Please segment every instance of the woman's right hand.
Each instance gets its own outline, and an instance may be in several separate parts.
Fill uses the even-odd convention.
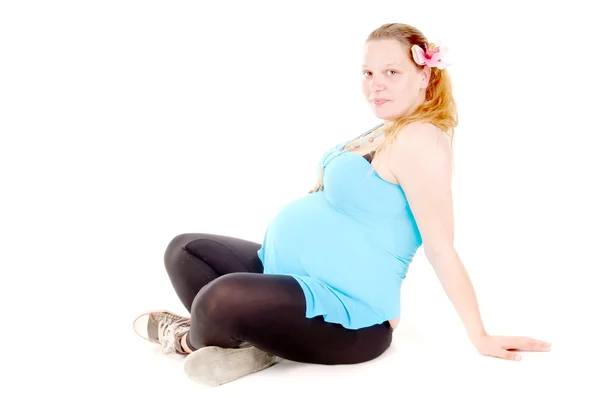
[[[323,174],[324,170],[322,168],[319,174],[318,179],[318,180],[315,186],[309,193],[311,193],[324,190],[323,189],[323,185],[322,182],[323,178]]]
[[[323,186],[317,183],[313,189],[308,192],[309,193],[311,193],[319,191],[319,190],[323,190]]]

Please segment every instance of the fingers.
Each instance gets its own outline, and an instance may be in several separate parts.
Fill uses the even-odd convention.
[[[321,191],[323,190],[323,186],[321,185],[317,185],[317,186],[308,192],[309,193],[318,192],[316,191]]]
[[[508,360],[519,361],[521,360],[521,356],[517,353],[509,351],[499,348],[494,348],[490,354],[492,356]]]
[[[550,351],[551,344],[544,341],[534,339],[526,337],[513,337],[509,338],[502,344],[503,348],[511,350],[532,351],[537,352]]]

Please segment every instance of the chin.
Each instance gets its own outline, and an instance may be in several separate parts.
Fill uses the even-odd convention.
[[[375,116],[380,119],[386,121],[393,121],[400,117],[402,115],[398,112],[395,112],[390,110],[386,110],[378,108],[374,108],[376,109],[372,109]]]

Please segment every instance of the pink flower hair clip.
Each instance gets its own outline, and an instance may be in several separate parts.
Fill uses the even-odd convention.
[[[449,50],[445,47],[436,46],[434,43],[429,43],[425,50],[418,45],[413,45],[411,48],[412,55],[415,62],[419,65],[424,65],[432,67],[436,67],[440,69],[443,69],[449,65],[441,60],[443,56],[445,56],[448,51]]]

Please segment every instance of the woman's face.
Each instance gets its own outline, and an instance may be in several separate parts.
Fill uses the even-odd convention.
[[[430,68],[426,67],[422,69],[409,57],[410,51],[405,45],[394,39],[368,41],[364,47],[363,64],[362,69],[363,73],[362,90],[364,95],[376,117],[385,121],[392,121],[411,112],[415,108],[424,100],[430,74]]]

